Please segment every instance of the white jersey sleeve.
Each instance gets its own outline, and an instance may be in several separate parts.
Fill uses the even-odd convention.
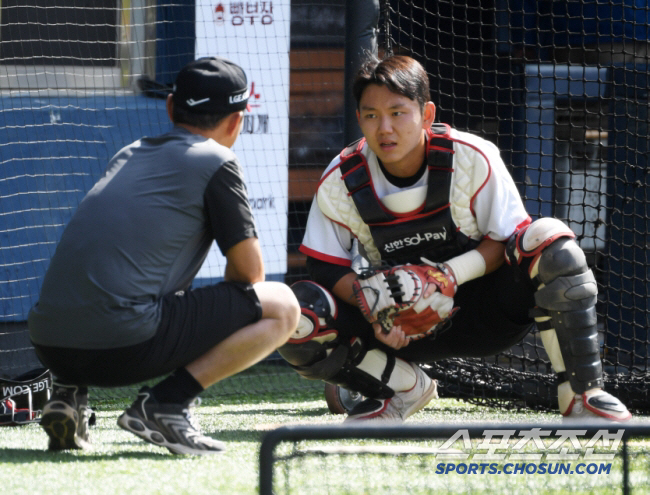
[[[309,256],[327,262],[344,266],[351,266],[352,260],[351,250],[352,250],[354,237],[349,230],[337,224],[324,215],[315,199],[312,203],[302,244],[300,247],[300,251]]]
[[[352,252],[354,237],[350,230],[333,221],[324,214],[318,205],[318,201],[314,198],[309,213],[305,233],[300,249],[302,253],[322,261],[344,266],[351,266],[353,256]],[[339,165],[341,159],[337,156],[329,165],[323,173],[323,179],[335,167]]]
[[[492,143],[477,136],[465,133],[459,133],[462,137],[462,141],[473,150],[466,154],[474,160],[475,177],[486,177],[483,183],[474,185],[475,190],[470,205],[479,231],[484,236],[497,241],[505,241],[517,230],[522,226],[530,222],[530,217],[526,211],[518,190],[500,155],[498,148]],[[484,172],[478,172],[482,167]]]

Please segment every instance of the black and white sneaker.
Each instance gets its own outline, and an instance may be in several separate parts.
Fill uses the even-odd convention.
[[[49,436],[49,450],[83,449],[90,447],[89,426],[95,423],[95,416],[88,404],[88,397],[86,393],[80,393],[78,386],[70,386],[54,383],[51,397],[45,404],[40,422],[41,426]]]
[[[202,455],[222,453],[225,449],[225,444],[219,441],[201,434],[197,425],[193,424],[188,407],[176,404],[160,403],[155,400],[149,387],[143,387],[139,392],[136,401],[119,417],[117,422],[120,427],[136,435],[149,443],[164,447],[174,454],[185,454]]]

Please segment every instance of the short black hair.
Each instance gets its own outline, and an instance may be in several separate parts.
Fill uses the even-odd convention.
[[[430,99],[429,79],[425,70],[419,62],[410,57],[402,55],[390,56],[381,60],[372,54],[363,64],[356,74],[353,84],[352,91],[357,103],[358,110],[362,95],[367,86],[373,84],[386,87],[391,91],[418,102],[421,109]]]
[[[201,114],[190,111],[179,105],[173,104],[172,117],[174,124],[184,124],[195,127],[202,130],[211,130],[215,128],[226,118],[234,112],[215,114]]]

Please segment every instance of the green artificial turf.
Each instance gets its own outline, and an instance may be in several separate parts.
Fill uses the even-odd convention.
[[[47,437],[37,424],[0,428],[0,481],[6,493],[91,494],[257,494],[259,484],[258,473],[260,442],[267,431],[284,425],[303,424],[338,424],[344,417],[330,413],[318,390],[312,389],[280,398],[267,397],[245,402],[230,400],[204,399],[203,404],[193,411],[204,433],[226,442],[228,449],[224,454],[209,456],[176,456],[163,449],[144,442],[116,426],[117,417],[131,401],[104,401],[96,406],[97,424],[91,429],[93,450],[83,451],[49,452],[46,447]],[[500,493],[622,493],[615,479],[610,486],[603,477],[583,475],[580,486],[568,490],[561,476],[545,478],[535,475],[502,477],[486,475],[466,476],[438,476],[435,480],[436,486],[422,487],[410,482],[414,472],[420,476],[430,472],[437,460],[416,460],[403,455],[397,468],[380,456],[336,456],[291,459],[278,468],[278,493],[368,493],[367,484],[353,480],[371,479],[371,493],[478,493],[494,495]],[[491,422],[544,424],[558,421],[558,415],[533,412],[512,412],[478,406],[451,399],[436,400],[409,420],[407,424],[427,424]],[[635,458],[632,480],[636,488],[633,493],[650,493],[650,469],[644,455]],[[620,480],[620,472],[609,475]],[[359,445],[358,440],[348,444]]]

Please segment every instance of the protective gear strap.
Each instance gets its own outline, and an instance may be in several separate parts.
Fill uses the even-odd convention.
[[[324,358],[309,364],[299,365],[294,365],[287,359],[294,370],[305,378],[313,380],[322,380],[332,384],[338,385],[349,390],[358,392],[366,397],[379,398],[391,398],[394,394],[394,390],[388,386],[386,377],[388,369],[394,366],[395,358],[388,359],[380,379],[357,367],[366,355],[366,351],[360,344],[358,339],[350,345],[344,342],[337,342],[337,345],[326,352]],[[277,350],[286,358],[288,347],[298,347],[305,344],[286,344]],[[291,354],[295,355],[298,349],[292,349]]]
[[[395,357],[391,355],[386,355],[387,360],[385,368],[381,376],[381,381],[384,383],[388,383],[394,370],[396,361]]]

